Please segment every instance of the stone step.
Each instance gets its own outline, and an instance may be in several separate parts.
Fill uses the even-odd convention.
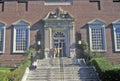
[[[84,81],[88,80],[89,81],[93,80],[91,81],[95,80],[93,81],[99,81],[99,78],[90,78],[82,77],[84,78],[80,78],[80,80]]]
[[[49,59],[38,60],[38,65],[36,70],[29,71],[31,72],[29,74],[26,81],[99,81],[99,78],[94,68],[92,67],[88,67],[85,62],[84,59],[68,58],[57,58],[53,59],[47,58]]]
[[[37,61],[40,63],[47,63],[51,62],[54,63],[58,63],[61,59],[63,63],[67,64],[72,63],[73,65],[73,62],[80,62],[84,60],[82,59],[78,59],[79,61],[76,60],[76,59],[74,60],[70,58],[65,59],[65,58],[58,59],[57,57],[56,59],[52,58],[54,59],[41,60]]]

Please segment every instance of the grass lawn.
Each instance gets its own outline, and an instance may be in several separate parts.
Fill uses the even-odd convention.
[[[0,81],[7,81],[7,76],[9,72],[15,69],[16,68],[12,68],[0,67]]]
[[[12,68],[0,67],[0,72],[9,72],[13,70],[15,70],[15,68]]]

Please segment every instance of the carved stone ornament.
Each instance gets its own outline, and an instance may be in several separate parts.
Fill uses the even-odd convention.
[[[46,20],[74,20],[74,19],[69,12],[65,11],[63,11],[60,7],[58,8],[54,11],[49,12],[45,18],[43,19]]]

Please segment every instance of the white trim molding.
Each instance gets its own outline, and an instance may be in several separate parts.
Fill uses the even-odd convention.
[[[104,52],[107,50],[106,41],[105,28],[105,23],[98,19],[95,19],[93,20],[89,22],[88,21],[89,35],[89,41],[90,49],[91,51]]]
[[[1,48],[0,53],[5,53],[5,34],[6,28],[4,23],[0,22],[0,38],[2,45],[1,43],[2,47]]]
[[[114,48],[116,52],[120,51],[120,19],[118,20],[117,20],[112,23],[113,27],[113,31],[114,39]]]
[[[44,3],[46,5],[71,5],[73,2],[73,0],[45,0]]]
[[[14,23],[13,24],[13,53],[25,53],[29,50],[30,40],[30,25],[28,24],[29,23],[23,20],[19,20]]]

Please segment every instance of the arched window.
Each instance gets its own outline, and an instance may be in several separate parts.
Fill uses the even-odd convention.
[[[89,38],[90,50],[93,51],[100,51],[98,52],[106,51],[106,43],[105,30],[105,24],[101,21],[97,19],[94,20],[88,23],[89,33]]]
[[[54,32],[54,37],[65,37],[64,33],[60,32],[56,32],[55,34]]]
[[[13,38],[13,52],[16,53],[25,53],[29,48],[29,32],[30,32],[29,28],[30,30],[29,23],[25,22],[27,21],[21,20],[16,21],[18,22],[13,23],[14,28],[12,29],[14,29],[13,32],[14,37]]]

